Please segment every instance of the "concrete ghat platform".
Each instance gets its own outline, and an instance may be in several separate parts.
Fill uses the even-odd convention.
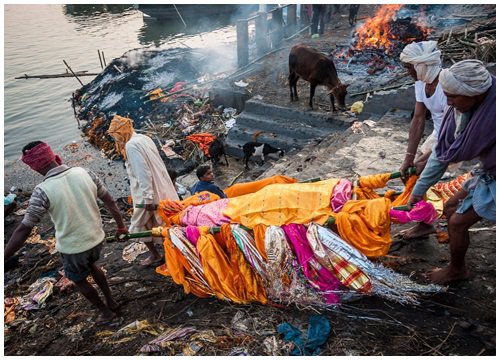
[[[285,158],[277,162],[274,166],[263,173],[259,178],[282,174],[302,180],[318,177],[322,179],[333,178],[344,178],[353,179],[358,175],[366,175],[398,171],[406,150],[408,136],[410,111],[394,109],[388,112],[371,127],[365,123],[355,131],[350,128],[342,132],[333,133],[323,139],[310,143],[294,154],[290,154]],[[430,134],[432,128],[428,126],[424,134]]]
[[[226,140],[226,150],[229,155],[240,158],[244,156],[240,146],[252,139],[253,134],[258,131],[265,132],[258,137],[258,142],[265,142],[275,147],[283,149],[287,152],[302,148],[311,141],[321,139],[329,135],[333,132],[345,131],[355,119],[349,116],[343,115],[339,112],[334,114],[328,114],[311,111],[302,111],[262,102],[253,98],[246,102],[244,111],[240,114],[234,127],[229,130]]]

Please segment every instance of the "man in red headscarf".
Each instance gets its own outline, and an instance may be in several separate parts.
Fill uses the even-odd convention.
[[[75,283],[78,290],[101,312],[96,320],[96,324],[103,324],[112,320],[119,305],[113,298],[104,273],[96,263],[99,258],[105,234],[102,228],[102,222],[96,198],[100,198],[111,213],[117,224],[117,236],[128,232],[114,199],[97,176],[90,171],[79,167],[69,167],[63,163],[59,155],[54,154],[49,145],[40,141],[35,141],[25,146],[22,151],[22,161],[28,165],[33,170],[44,176],[43,181],[34,188],[26,214],[20,225],[16,228],[4,250],[4,260],[9,259],[15,252],[21,248],[31,232],[33,227],[40,221],[44,214],[49,213],[55,225],[56,248],[60,254],[66,276]],[[105,303],[101,300],[97,291],[86,279],[90,274],[105,296]]]

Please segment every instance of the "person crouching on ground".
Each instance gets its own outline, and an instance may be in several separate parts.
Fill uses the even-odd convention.
[[[164,199],[179,200],[177,193],[153,140],[147,136],[134,132],[133,120],[115,115],[110,124],[108,134],[114,138],[117,152],[124,158],[126,167],[130,182],[130,189],[134,207],[129,229],[131,233],[148,231],[155,227],[165,224],[156,212],[156,208],[160,201]],[[141,238],[150,252],[149,257],[142,261],[140,265],[147,266],[159,263],[163,258],[156,246],[152,237]],[[160,244],[162,238],[156,238]]]
[[[197,178],[198,176],[199,181],[192,186],[190,191],[193,195],[199,192],[206,191],[210,192],[217,195],[221,198],[225,198],[227,197],[221,188],[214,183],[214,179],[215,177],[211,168],[209,165],[202,165],[197,168],[196,172]]]
[[[422,199],[428,189],[440,179],[450,162],[468,161],[478,157],[482,166],[479,171],[474,172],[474,176],[462,185],[462,189],[446,202],[444,212],[447,219],[450,244],[450,262],[448,266],[428,272],[428,276],[433,283],[444,284],[468,278],[465,260],[465,256],[470,242],[468,229],[482,218],[492,221],[496,220],[496,112],[496,80],[479,60],[463,60],[440,72],[439,80],[446,96],[449,107],[445,111],[445,115],[437,144],[415,186],[408,204],[410,206]]]
[[[99,257],[105,235],[99,210],[97,198],[101,199],[114,218],[118,227],[116,237],[128,232],[114,200],[99,178],[91,171],[78,167],[69,167],[63,163],[60,157],[54,154],[49,145],[40,141],[27,144],[22,151],[22,161],[28,165],[33,170],[44,176],[43,182],[37,185],[34,189],[25,215],[20,225],[16,228],[4,250],[4,260],[9,259],[15,252],[21,248],[31,232],[33,227],[41,220],[44,214],[49,213],[51,218],[55,225],[56,248],[60,254],[66,276],[73,281],[80,292],[87,299],[101,312],[96,320],[96,324],[103,324],[112,320],[119,306],[113,298],[104,273],[96,263]],[[87,280],[89,273],[105,296],[106,304],[101,300],[97,291]]]
[[[401,53],[400,58],[408,73],[415,81],[415,103],[414,114],[410,126],[408,142],[405,158],[400,168],[402,179],[405,184],[408,177],[407,172],[409,168],[416,167],[416,174],[420,175],[437,141],[444,114],[444,110],[447,105],[447,100],[439,81],[439,75],[442,68],[441,63],[441,53],[437,48],[437,41],[423,41],[421,42],[414,42],[406,46]],[[408,240],[428,235],[435,232],[433,225],[421,222],[411,228],[400,233],[403,239]],[[418,147],[424,133],[427,109],[430,111],[433,123],[433,131],[419,148]]]

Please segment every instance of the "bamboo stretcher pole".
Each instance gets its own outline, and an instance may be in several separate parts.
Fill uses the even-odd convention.
[[[138,238],[151,237],[162,237],[163,227],[157,227],[149,231],[134,233],[123,234],[119,236],[119,240],[121,241]],[[212,234],[220,232],[221,228],[219,225],[211,227],[209,232]],[[335,223],[335,218],[330,216],[325,223],[325,225],[331,225]],[[110,236],[105,238],[106,241],[112,241],[116,238],[114,236]],[[242,225],[239,226],[247,231],[252,231],[252,229]]]
[[[397,172],[391,173],[389,179],[393,179],[401,177],[401,173],[399,171]],[[412,167],[408,169],[408,175],[412,175],[416,173],[416,168],[414,167]]]

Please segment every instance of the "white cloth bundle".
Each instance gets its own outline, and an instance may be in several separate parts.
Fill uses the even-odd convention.
[[[417,79],[429,84],[435,80],[441,69],[441,53],[437,48],[437,41],[424,41],[420,42],[413,42],[405,47],[400,55],[400,59],[402,62],[409,63],[413,65],[417,74]]]
[[[445,69],[440,73],[439,80],[444,91],[449,94],[467,96],[476,96],[485,93],[490,87],[492,83],[492,79],[490,74],[481,61],[472,59],[468,59],[459,62],[453,65],[449,69]]]

